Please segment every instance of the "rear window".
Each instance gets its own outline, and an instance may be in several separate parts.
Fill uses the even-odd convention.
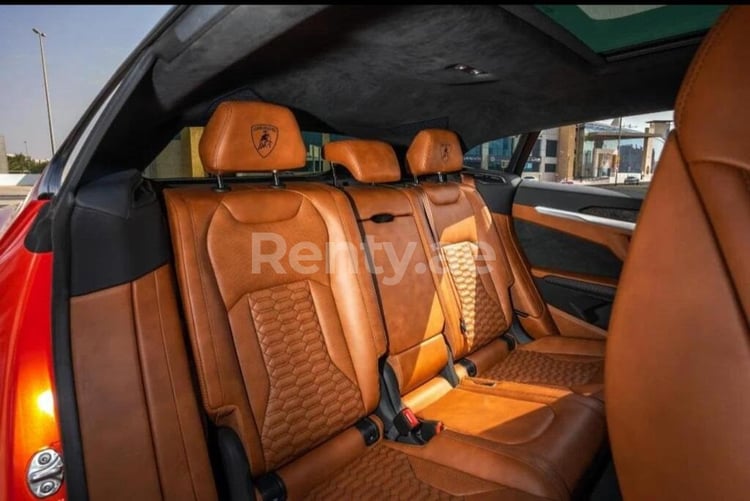
[[[518,145],[521,135],[515,135],[497,139],[483,143],[472,148],[465,153],[464,158],[464,166],[472,169],[495,170],[506,170],[515,149]]]
[[[199,153],[199,144],[204,127],[186,127],[176,134],[144,171],[144,176],[153,179],[169,179],[202,178],[207,177],[202,164]],[[330,170],[330,163],[323,159],[322,151],[323,145],[329,142],[349,138],[342,135],[309,131],[303,131],[302,136],[306,147],[307,155],[305,167],[291,172],[286,175],[307,175],[321,173]],[[241,173],[240,176],[267,175],[263,173]]]

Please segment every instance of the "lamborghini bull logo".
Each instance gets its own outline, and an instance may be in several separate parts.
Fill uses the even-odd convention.
[[[265,124],[258,124],[251,127],[251,132],[253,144],[259,155],[263,158],[267,157],[274,149],[278,138],[278,129],[276,126]]]
[[[441,144],[440,146],[441,158],[443,162],[447,162],[449,159],[450,154],[451,146],[450,144]]]

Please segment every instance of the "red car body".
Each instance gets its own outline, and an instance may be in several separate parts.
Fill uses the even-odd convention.
[[[30,460],[37,451],[48,448],[61,452],[60,433],[56,416],[51,326],[52,252],[32,252],[25,246],[25,240],[39,212],[50,201],[35,199],[36,189],[15,215],[0,237],[0,288],[2,299],[0,303],[0,451],[0,500],[36,500],[25,480]],[[64,483],[62,489],[46,499],[62,500],[66,498]]]

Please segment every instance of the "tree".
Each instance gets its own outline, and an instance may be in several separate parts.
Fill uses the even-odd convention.
[[[41,173],[48,163],[47,161],[37,161],[28,156],[19,153],[15,155],[8,155],[8,169],[10,173]]]

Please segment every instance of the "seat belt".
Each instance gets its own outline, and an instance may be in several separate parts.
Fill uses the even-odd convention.
[[[460,295],[456,285],[446,256],[442,245],[439,238],[431,207],[431,203],[426,193],[418,187],[415,187],[419,196],[432,238],[442,265],[448,273],[448,278],[453,294],[454,301],[460,316],[459,321],[461,333],[465,336],[467,335],[467,327],[463,315],[463,307],[461,303]],[[439,289],[440,285],[438,280],[435,286]]]

